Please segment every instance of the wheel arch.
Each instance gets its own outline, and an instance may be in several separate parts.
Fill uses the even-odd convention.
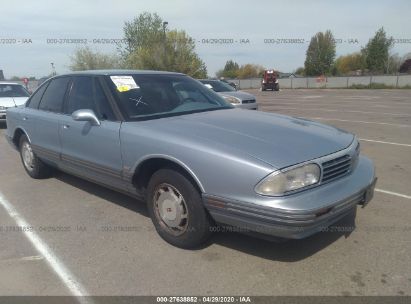
[[[151,155],[140,160],[134,167],[132,178],[132,182],[135,187],[139,190],[147,189],[148,184],[152,175],[157,171],[161,169],[168,168],[174,169],[182,174],[190,180],[193,184],[201,193],[205,192],[204,188],[201,182],[195,173],[186,164],[179,160],[173,157],[166,155]]]
[[[20,127],[16,127],[13,133],[12,141],[16,148],[19,148],[20,143],[20,139],[22,135],[24,135],[28,138],[29,142],[31,142],[30,138],[28,134],[24,128]]]

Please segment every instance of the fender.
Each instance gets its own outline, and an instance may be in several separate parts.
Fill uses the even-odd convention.
[[[143,157],[138,160],[135,165],[131,168],[131,172],[136,172],[139,166],[145,161],[155,158],[161,158],[167,160],[168,160],[177,164],[184,168],[190,175],[194,180],[200,188],[201,192],[205,193],[205,190],[201,182],[194,172],[190,169],[188,165],[187,165],[183,162],[172,156],[163,154],[151,154]]]
[[[32,142],[29,134],[26,130],[25,128],[20,125],[18,127],[17,125],[11,133],[11,138],[10,136],[11,141],[15,146],[16,149],[18,149],[18,143],[15,143],[13,139],[16,134],[16,132],[20,129],[26,136],[30,144],[32,144]]]

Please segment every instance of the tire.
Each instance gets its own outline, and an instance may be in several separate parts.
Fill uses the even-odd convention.
[[[40,160],[32,150],[31,144],[28,139],[26,135],[22,135],[20,138],[19,145],[20,155],[23,166],[25,170],[29,176],[35,179],[41,179],[46,178],[50,176],[52,171],[50,167]]]
[[[279,84],[275,84],[274,91],[279,91]]]
[[[177,170],[169,169],[161,169],[155,172],[151,178],[148,186],[147,201],[148,210],[153,223],[159,235],[167,242],[177,247],[185,249],[195,248],[203,243],[210,237],[212,220],[203,205],[200,193],[189,179]]]

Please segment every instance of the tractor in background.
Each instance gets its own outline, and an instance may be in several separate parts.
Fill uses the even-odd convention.
[[[264,91],[268,90],[279,91],[279,84],[278,80],[279,74],[274,70],[265,70],[262,76],[263,77],[261,83],[261,90]]]

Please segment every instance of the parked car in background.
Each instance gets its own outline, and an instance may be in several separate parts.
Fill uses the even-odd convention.
[[[238,88],[237,89],[237,84],[231,81],[226,80],[224,77],[221,77],[219,80],[228,84],[233,87],[233,88],[237,90]]]
[[[238,108],[254,110],[258,110],[258,106],[255,96],[249,93],[241,91],[238,91],[231,86],[225,82],[218,80],[205,80],[198,80],[209,88],[221,95],[223,98],[234,106]]]
[[[33,178],[48,177],[53,167],[122,192],[146,202],[150,216],[157,231],[164,240],[178,247],[189,248],[203,243],[215,229],[215,222],[239,227],[240,231],[257,233],[284,238],[303,238],[322,230],[344,217],[355,213],[357,204],[365,205],[372,197],[376,179],[372,161],[361,155],[359,142],[353,134],[317,122],[264,112],[235,109],[218,94],[188,76],[177,73],[117,70],[81,72],[58,76],[46,81],[30,98],[25,107],[10,108],[7,118],[7,137],[10,143],[19,150],[24,169]]]
[[[16,83],[10,82],[0,82],[0,120],[6,120],[6,115],[7,109],[19,106],[24,105],[30,95],[24,86]]]

